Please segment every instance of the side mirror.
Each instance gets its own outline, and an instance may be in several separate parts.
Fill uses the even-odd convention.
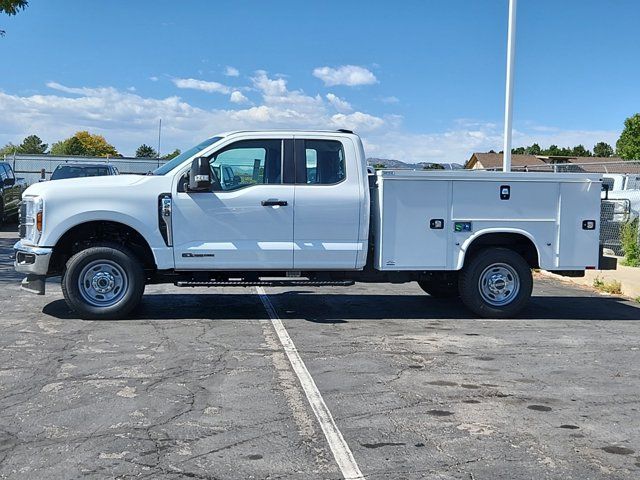
[[[212,190],[211,167],[208,159],[204,157],[197,157],[192,162],[189,174],[189,181],[188,190],[195,192],[209,192]]]
[[[13,186],[15,183],[15,179],[13,178],[5,178],[3,184],[4,182],[4,186]]]

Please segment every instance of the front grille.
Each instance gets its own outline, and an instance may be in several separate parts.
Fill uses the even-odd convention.
[[[26,226],[24,223],[26,219],[26,210],[27,208],[26,203],[22,202],[20,206],[19,219],[20,224],[19,225],[19,234],[20,238],[25,238],[26,234]]]

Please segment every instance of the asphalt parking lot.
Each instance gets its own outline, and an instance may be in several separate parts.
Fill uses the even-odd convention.
[[[301,357],[364,477],[372,479],[637,479],[640,475],[640,305],[537,277],[533,300],[521,318],[512,320],[478,320],[455,301],[431,299],[415,285],[358,285],[349,288],[297,289],[273,288],[265,291]],[[52,281],[44,298],[22,292],[8,256],[17,234],[4,226],[0,240],[0,478],[38,479],[113,478],[164,478],[241,479],[284,478],[327,479],[342,478],[342,473],[274,326],[274,322],[255,289],[181,289],[171,286],[149,286],[140,310],[129,321],[79,321],[66,307],[58,285]]]

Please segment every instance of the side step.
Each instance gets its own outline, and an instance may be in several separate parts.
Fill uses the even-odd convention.
[[[324,281],[302,280],[298,281],[286,280],[258,280],[256,281],[181,281],[175,282],[175,286],[182,287],[244,287],[257,286],[280,287],[311,286],[317,287],[328,286],[350,286],[355,284],[353,280],[335,281]]]

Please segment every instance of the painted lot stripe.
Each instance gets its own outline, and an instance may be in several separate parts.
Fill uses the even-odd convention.
[[[272,324],[290,362],[300,382],[304,392],[326,438],[331,450],[344,478],[348,480],[363,479],[365,478],[361,472],[349,447],[337,426],[314,381],[283,324],[268,296],[262,287],[256,287],[257,292],[263,304],[271,319]]]

